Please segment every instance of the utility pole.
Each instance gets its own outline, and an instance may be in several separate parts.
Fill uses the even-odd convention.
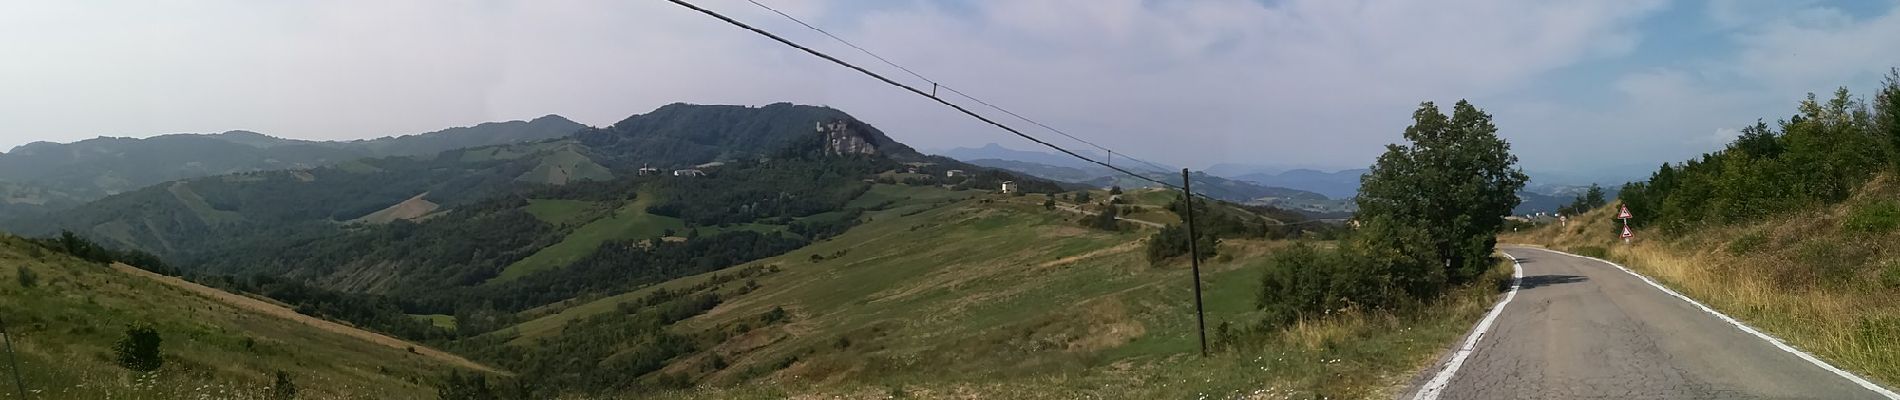
[[[16,384],[16,388],[20,399],[27,399],[27,394],[20,373],[16,356],[14,354],[13,348],[11,344],[11,336],[6,330],[4,321],[0,319],[0,339],[4,339],[7,352],[10,364],[10,369]]]
[[[1185,208],[1184,217],[1188,234],[1188,244],[1193,276],[1193,285],[1201,357],[1207,357],[1207,343],[1205,329],[1205,317],[1202,299],[1202,289],[1199,264],[1198,244],[1193,215],[1194,201],[1189,170],[1183,167],[1182,171]]]

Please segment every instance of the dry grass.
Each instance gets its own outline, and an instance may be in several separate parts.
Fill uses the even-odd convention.
[[[1816,208],[1752,224],[1710,227],[1678,234],[1655,231],[1638,231],[1641,240],[1626,246],[1611,236],[1610,208],[1599,209],[1574,220],[1569,230],[1550,226],[1520,234],[1504,236],[1503,241],[1544,245],[1561,250],[1604,248],[1609,258],[1836,365],[1890,386],[1900,384],[1900,302],[1900,286],[1888,281],[1888,269],[1900,270],[1900,250],[1891,244],[1900,242],[1900,235],[1865,228],[1865,222],[1853,222],[1869,208],[1900,193],[1893,180],[1883,177],[1868,185],[1857,196],[1842,204]]]
[[[119,263],[112,263],[111,268],[130,275],[142,277],[175,287],[239,308],[296,322],[314,328],[355,338],[395,349],[403,350],[461,367],[493,373],[505,374],[505,372],[468,360],[459,356],[400,339],[300,313],[280,305],[208,287],[176,277],[166,276]]]

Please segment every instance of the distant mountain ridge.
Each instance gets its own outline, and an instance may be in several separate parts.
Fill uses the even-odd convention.
[[[1294,169],[1276,173],[1268,173],[1258,172],[1234,176],[1230,178],[1271,186],[1276,186],[1292,188],[1320,193],[1332,198],[1341,199],[1355,197],[1359,189],[1361,176],[1366,173],[1368,169],[1350,169],[1331,172],[1326,172],[1310,169]]]
[[[492,122],[419,134],[350,141],[316,141],[280,138],[249,131],[231,131],[214,134],[169,134],[140,139],[104,137],[63,144],[46,142],[29,143],[0,154],[0,195],[0,218],[17,217],[72,207],[89,201],[167,181],[232,173],[318,167],[368,157],[429,155],[458,148],[538,141],[570,135],[586,127],[556,114],[525,121]]]

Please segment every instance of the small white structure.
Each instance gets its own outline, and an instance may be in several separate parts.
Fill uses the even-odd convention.
[[[1020,190],[1017,184],[1013,181],[1005,181],[1001,183],[1001,192],[1006,194],[1015,193]]]
[[[961,170],[947,170],[946,173],[946,177],[953,177],[964,176],[966,175],[965,171]]]
[[[672,171],[673,176],[678,177],[701,177],[706,175],[706,173],[700,170],[696,169],[684,169]]]
[[[637,175],[641,176],[654,175],[659,175],[662,171],[657,168],[653,168],[647,165],[643,164],[643,167],[638,170]]]

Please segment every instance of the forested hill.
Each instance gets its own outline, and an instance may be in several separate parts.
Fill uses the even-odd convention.
[[[674,167],[729,160],[749,155],[770,154],[791,145],[795,140],[815,138],[819,123],[845,120],[849,132],[870,144],[880,155],[902,161],[918,161],[922,156],[913,149],[890,138],[876,128],[858,121],[842,111],[827,107],[776,103],[761,107],[730,105],[697,105],[676,103],[661,107],[651,112],[632,116],[605,128],[587,129],[576,135],[580,142],[608,156],[603,162],[615,167],[634,168],[649,164],[655,167]]]
[[[82,203],[168,181],[232,173],[316,167],[368,157],[427,155],[452,149],[544,140],[570,135],[586,126],[551,114],[529,121],[494,122],[412,135],[353,141],[312,141],[279,138],[249,131],[233,131],[216,134],[170,134],[141,139],[104,137],[65,144],[40,142],[20,146],[0,155],[0,219],[27,216],[71,207]]]
[[[614,292],[783,253],[844,231],[857,223],[860,214],[902,199],[870,192],[874,181],[899,186],[996,191],[1002,181],[1015,181],[1025,193],[1052,193],[1064,189],[1053,182],[921,155],[839,110],[779,104],[763,107],[674,105],[578,136],[538,142],[458,149],[427,156],[360,159],[319,168],[238,173],[162,183],[41,217],[8,221],[0,226],[28,236],[46,236],[69,230],[109,248],[152,252],[186,275],[220,286],[259,292],[293,304],[312,300],[325,314],[413,337],[433,335],[410,324],[392,323],[387,310],[467,316],[462,326],[472,333],[506,321],[512,313],[579,296]]]

